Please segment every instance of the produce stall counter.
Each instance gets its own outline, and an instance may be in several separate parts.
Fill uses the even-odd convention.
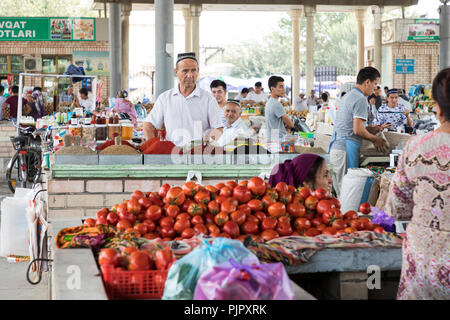
[[[51,264],[50,289],[50,295],[52,300],[108,300],[108,299],[102,279],[91,249],[57,249],[55,243],[54,239],[59,231],[64,228],[82,225],[82,220],[78,218],[57,218],[50,221],[48,233],[49,257],[54,260]],[[291,280],[294,290],[296,300],[317,300],[314,297]]]

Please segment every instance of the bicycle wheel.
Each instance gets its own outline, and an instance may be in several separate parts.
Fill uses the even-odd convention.
[[[41,174],[42,166],[41,168],[42,160],[41,154],[39,151],[33,150],[28,150],[26,157],[27,173],[28,182],[32,183],[32,184],[36,183],[39,179]]]
[[[6,173],[6,179],[8,183],[8,186],[12,193],[15,193],[15,189],[17,185],[21,185],[22,180],[21,178],[19,162],[19,154],[15,153],[8,164],[7,170]]]

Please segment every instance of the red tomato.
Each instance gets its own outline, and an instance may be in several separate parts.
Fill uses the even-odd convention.
[[[239,182],[238,185],[241,186],[247,187],[248,183],[248,180],[243,180]]]
[[[199,234],[203,234],[207,235],[208,234],[208,230],[204,224],[195,224],[193,228],[195,232]]]
[[[192,216],[191,223],[193,225],[200,224],[204,224],[204,221],[202,217],[198,215],[193,217]]]
[[[228,181],[224,183],[226,184],[225,185],[231,189],[229,190],[232,190],[237,186],[239,185],[235,182],[237,181]]]
[[[177,216],[180,212],[180,208],[178,206],[174,205],[169,205],[166,210],[166,215],[169,217],[176,218]]]
[[[198,215],[202,215],[203,213],[203,207],[199,205],[201,204],[195,203],[191,203],[191,205],[189,207],[187,212],[192,216]]]
[[[142,235],[146,234],[148,232],[147,227],[144,223],[139,223],[134,226],[135,231]]]
[[[157,251],[155,257],[155,265],[157,270],[165,270],[169,269],[170,265],[173,261],[173,255],[170,249],[169,248],[165,248]]]
[[[361,204],[359,210],[361,213],[366,215],[370,213],[371,211],[371,207],[369,203],[366,202]]]
[[[152,205],[147,209],[145,214],[145,218],[154,221],[156,221],[160,219],[162,215],[162,211],[161,207],[154,205]]]
[[[291,221],[291,219],[287,216],[282,216],[278,218],[278,222],[286,222],[290,223]]]
[[[147,233],[153,232],[155,230],[156,226],[155,222],[151,220],[147,220],[149,219],[143,221],[143,225],[144,223],[147,227]]]
[[[180,219],[176,221],[173,227],[174,230],[179,234],[181,234],[185,229],[190,228],[191,224],[191,222],[187,219]]]
[[[231,236],[228,234],[224,232],[223,232],[219,234],[219,237],[231,239]]]
[[[341,229],[337,231],[335,235],[339,235],[346,234],[346,233],[345,229]]]
[[[373,229],[374,232],[379,233],[381,234],[385,232],[384,228],[380,226],[376,227]]]
[[[186,199],[180,207],[180,211],[183,212],[187,212],[187,211],[189,207],[192,203],[196,203],[192,200],[188,199]]]
[[[158,238],[158,235],[154,233],[148,233],[144,235],[144,239],[145,238],[150,240]]]
[[[250,200],[247,204],[250,208],[252,212],[262,211],[263,209],[263,203],[262,201],[257,199],[252,199],[254,200]]]
[[[158,194],[161,198],[165,198],[167,194],[167,193],[170,189],[171,188],[169,184],[166,183],[162,185],[158,193]]]
[[[311,190],[309,188],[305,187],[301,187],[297,189],[297,194],[300,195],[303,199],[307,199],[311,194]]]
[[[110,211],[112,211],[116,213],[117,213],[117,212],[119,205],[117,204],[112,206]]]
[[[350,225],[350,227],[352,227],[359,231],[362,230],[363,230],[364,226],[362,222],[359,220],[351,220]]]
[[[131,223],[127,220],[119,220],[119,221],[116,226],[117,229],[121,230],[125,230],[132,227]]]
[[[275,189],[278,193],[287,192],[289,191],[288,186],[285,182],[278,182],[275,187]]]
[[[281,236],[287,236],[291,235],[293,231],[290,223],[285,221],[279,221],[277,227],[276,226],[276,230],[280,235]]]
[[[258,225],[254,222],[250,221],[246,221],[241,227],[244,234],[257,234],[259,230],[258,229]]]
[[[310,196],[306,198],[305,202],[305,206],[306,208],[311,210],[315,210],[318,203],[318,199],[317,198],[313,196]]]
[[[303,217],[309,220],[312,220],[314,217],[315,216],[313,211],[307,210],[306,209],[306,213]]]
[[[215,234],[219,234],[220,232],[220,230],[218,226],[212,223],[208,224],[206,226],[210,235]]]
[[[141,206],[141,208],[145,210],[152,205],[152,201],[148,198],[147,197],[143,197],[139,199],[138,202]]]
[[[252,198],[252,194],[250,190],[246,187],[239,185],[233,189],[233,197],[237,199],[238,200],[240,204],[249,202]]]
[[[295,196],[295,194],[296,188],[294,186],[288,185],[288,191],[291,195]]]
[[[273,204],[276,203],[276,199],[273,198],[268,195],[264,195],[262,199],[263,204],[264,202],[265,207],[268,207]]]
[[[260,220],[255,216],[253,215],[247,215],[246,221],[248,222],[252,222],[256,224],[257,225],[259,225]]]
[[[294,195],[292,202],[303,204],[304,204],[304,199],[298,194],[296,195]]]
[[[337,219],[332,222],[332,227],[335,227],[337,230],[341,230],[345,228],[346,226],[345,222],[341,219]]]
[[[262,179],[258,177],[252,177],[248,182],[247,186],[250,191],[256,196],[263,196],[266,190],[266,185],[263,179]]]
[[[168,238],[172,239],[176,235],[175,230],[171,227],[161,227],[161,236],[164,238]]]
[[[181,219],[185,219],[190,221],[191,217],[188,213],[184,212],[182,213],[181,213],[178,215],[177,216],[175,219],[177,221]]]
[[[225,184],[223,183],[218,183],[218,185],[217,183],[215,187],[219,190],[224,187],[225,187]]]
[[[288,191],[284,191],[279,193],[279,197],[278,201],[279,201],[285,204],[286,205],[292,202],[293,197],[292,196]]]
[[[321,218],[317,217],[312,219],[311,220],[311,225],[314,227],[316,227],[322,224],[323,224],[323,220]]]
[[[137,190],[133,192],[131,196],[132,199],[138,200],[147,196],[142,192],[138,190]]]
[[[322,232],[323,235],[335,235],[338,230],[336,228],[332,227],[329,227],[325,228]]]
[[[194,200],[198,203],[202,203],[206,205],[211,201],[210,192],[206,190],[198,192],[194,197]]]
[[[272,199],[277,200],[279,195],[277,191],[273,188],[267,188],[266,191],[265,195],[267,195],[272,198]]]
[[[132,253],[129,258],[129,270],[136,271],[148,270],[152,269],[153,265],[153,261],[150,258],[148,254],[142,251],[138,251]]]
[[[193,197],[195,195],[194,188],[196,187],[196,183],[191,181],[184,183],[182,187],[183,191],[185,195],[185,196],[189,197]]]
[[[175,220],[174,222],[174,218],[170,217],[164,217],[160,219],[159,224],[162,228],[165,227],[169,228],[173,227]]]
[[[214,216],[212,214],[208,213],[206,213],[203,217],[206,224],[210,223],[214,223]]]
[[[230,218],[227,212],[222,211],[215,216],[215,220],[214,218],[216,224],[221,227],[227,222],[231,219]]]
[[[133,199],[132,199],[127,202],[127,211],[128,211],[135,214],[139,213],[141,210],[141,206],[138,201],[139,200]]]
[[[352,227],[347,227],[344,229],[345,233],[352,233],[357,231],[358,230]]]
[[[238,237],[240,232],[239,227],[239,226],[236,222],[232,221],[229,221],[225,223],[222,229],[223,231],[231,236],[231,238],[236,238]]]
[[[89,227],[94,227],[96,224],[96,220],[91,218],[89,218],[85,220],[83,225]],[[109,222],[107,223],[111,225]]]
[[[139,251],[136,247],[127,247],[122,251],[122,255],[125,256],[130,255],[131,253]]]
[[[328,199],[332,202],[332,205],[333,203],[335,207],[340,209],[341,207],[341,205],[338,199],[334,198],[332,198]]]
[[[267,216],[263,213],[265,212],[259,211],[257,212],[255,212],[254,215],[260,222]]]
[[[264,242],[266,242],[279,237],[279,235],[275,230],[271,229],[266,229],[268,230],[264,230],[261,234],[261,237]]]
[[[221,205],[221,210],[222,212],[231,213],[237,210],[237,206],[234,199],[230,198],[227,198]]]
[[[216,238],[221,236],[220,233],[221,232],[212,232],[214,233],[210,233],[209,236]]]
[[[351,210],[351,211],[346,212],[344,216],[346,218],[344,219],[351,220],[356,220],[358,219],[358,215],[356,211]]]
[[[127,212],[120,213],[119,216],[120,220],[128,220],[132,226],[136,221],[136,217],[133,213],[129,212],[125,211]]]
[[[267,210],[270,216],[277,218],[281,216],[286,214],[286,207],[283,203],[279,202],[277,202],[269,206]]]
[[[241,204],[243,205],[239,205],[238,210],[243,212],[247,215],[250,215],[251,213],[251,208],[247,205],[249,204]]]
[[[318,213],[323,214],[323,213],[332,209],[333,203],[329,200],[320,200],[317,204],[316,209]]]
[[[213,215],[215,215],[220,212],[220,207],[219,203],[215,200],[214,200],[208,203],[208,211]]]
[[[231,197],[232,193],[231,189],[229,187],[225,186],[220,189],[219,196],[227,197]]]
[[[306,214],[306,210],[303,204],[302,204],[298,202],[292,202],[287,205],[287,211],[291,216],[295,218],[302,217]]]
[[[275,217],[270,216],[264,218],[261,223],[261,229],[264,230],[275,229],[277,225],[278,221]]]
[[[323,188],[319,188],[314,191],[314,196],[319,200],[327,199],[328,197],[328,191]]]
[[[371,223],[370,219],[363,217],[362,217],[359,219],[363,225],[363,230],[373,230],[374,227],[373,226],[372,221]]]
[[[208,185],[204,188],[212,194],[210,195],[218,195],[219,191],[217,188],[211,185]]]
[[[325,224],[332,224],[335,220],[342,219],[342,214],[339,209],[332,209],[322,214],[322,219]]]
[[[236,222],[239,226],[243,224],[246,220],[247,219],[247,215],[242,211],[241,210],[237,210],[237,211],[232,212],[230,216],[232,221]]]
[[[194,229],[190,228],[188,228],[184,230],[181,234],[182,238],[184,239],[188,239],[192,238],[195,234],[195,233]]]
[[[315,228],[319,229],[318,230],[322,232],[323,230],[327,228],[328,227],[324,224],[321,224]]]
[[[166,203],[170,204],[181,205],[186,200],[185,195],[182,188],[180,187],[173,187],[171,188],[170,188],[166,195],[165,200]]]
[[[294,228],[298,231],[304,231],[310,228],[311,226],[311,221],[305,218],[297,218],[296,220],[295,218],[294,224],[293,222]]]
[[[322,232],[317,229],[313,227],[308,229],[304,232],[304,236],[314,237],[320,234],[322,234],[320,233]]]
[[[105,264],[113,265],[115,268],[119,263],[119,259],[120,255],[118,251],[114,249],[110,248],[103,248],[105,249],[101,249],[99,256],[99,264],[102,265],[107,265]]]

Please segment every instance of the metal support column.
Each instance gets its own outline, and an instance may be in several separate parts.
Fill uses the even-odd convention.
[[[153,99],[155,101],[161,93],[172,88],[174,84],[174,73],[173,56],[174,34],[173,18],[174,0],[155,0],[155,14],[156,20],[155,33],[156,77],[156,90]]]
[[[304,7],[306,19],[306,91],[309,96],[310,91],[314,89],[314,15],[316,11],[315,6],[310,6],[308,5]]]
[[[446,5],[439,6],[440,20],[440,70],[450,67],[450,6]]]
[[[293,62],[292,60],[293,65],[292,74],[292,89],[291,93],[292,103],[293,109],[295,109],[295,99],[298,97],[300,88],[300,29],[299,31],[300,25],[300,20],[302,11],[298,9],[290,11],[292,22],[293,39],[292,50],[293,48],[292,56]]]
[[[132,3],[123,3],[121,8],[122,14],[122,78],[121,85],[122,89],[129,90],[129,32],[130,34],[129,18],[132,8]]]
[[[110,88],[109,97],[115,97],[117,93],[121,88],[122,69],[121,32],[121,3],[109,3],[109,36],[110,58]]]

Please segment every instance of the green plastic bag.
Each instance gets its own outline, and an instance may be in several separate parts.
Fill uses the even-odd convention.
[[[254,263],[259,264],[258,258],[239,241],[225,238],[215,238],[212,244],[205,240],[191,252],[173,264],[169,271],[165,286],[164,292],[162,300],[192,300],[198,280],[202,274],[208,271],[215,266],[228,261],[231,258],[240,263],[252,264]]]

